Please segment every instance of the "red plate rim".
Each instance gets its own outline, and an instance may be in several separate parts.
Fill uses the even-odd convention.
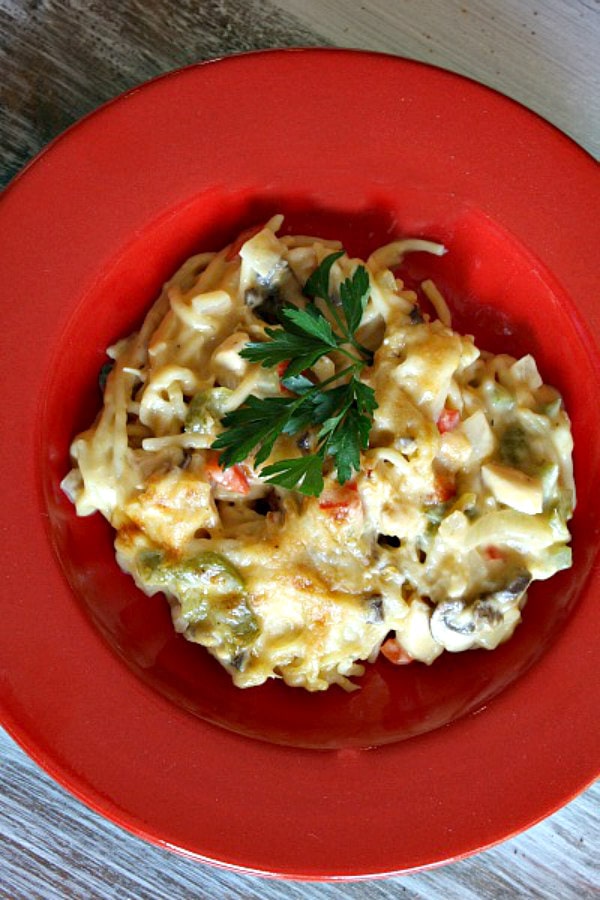
[[[439,108],[438,127],[448,140],[449,119],[443,113],[452,98],[459,124],[473,118],[471,134],[450,139],[476,157],[495,130],[517,129],[503,161],[509,173],[501,196],[489,180],[503,166],[489,159],[470,172],[468,159],[449,163],[449,181],[492,210],[539,256],[578,304],[592,333],[598,334],[600,314],[595,303],[595,234],[600,211],[597,168],[592,157],[538,116],[490,89],[444,70],[386,55],[335,49],[297,49],[244,54],[190,67],[162,76],[111,101],[61,135],[12,182],[0,201],[5,296],[1,359],[8,361],[1,413],[6,455],[1,477],[6,516],[2,554],[5,624],[1,633],[3,722],[10,733],[47,772],[89,806],[135,834],[196,859],[246,872],[297,879],[369,878],[417,870],[461,858],[518,833],[563,806],[597,777],[600,746],[597,724],[600,678],[590,635],[599,624],[597,555],[577,608],[552,650],[488,707],[439,730],[401,744],[372,749],[317,752],[265,744],[210,726],[169,703],[133,677],[101,639],[66,587],[50,547],[37,485],[35,423],[54,342],[78,299],[125,239],[165,202],[179,203],[202,168],[186,144],[163,165],[152,148],[152,125],[175,121],[172,107],[182,103],[192,120],[181,126],[187,137],[200,128],[190,98],[199,96],[217,118],[218,128],[249,126],[252,89],[265,83],[274,106],[281,112],[291,87],[302,85],[309,109],[328,109],[345,99],[350,120],[362,107],[389,140],[383,107],[402,89],[408,121],[423,126],[423,109]],[[126,130],[120,171],[110,163],[120,130],[136,125],[151,143],[141,156],[158,167],[162,187],[150,196],[144,176],[135,177],[139,148]],[[123,198],[107,231],[107,205],[90,210],[98,176],[107,170],[115,176],[106,194]],[[310,149],[306,112],[295,108],[299,153]],[[562,235],[547,227],[558,209],[570,227]],[[87,153],[67,192],[69,168],[83,147]],[[519,200],[527,184],[541,203],[535,211]],[[368,158],[358,146],[351,153],[355,173]],[[65,240],[83,228],[84,253]],[[557,197],[550,187],[565,170],[570,175]],[[228,111],[220,99],[234,96],[238,106]],[[41,615],[48,641],[42,640]],[[371,92],[379,85],[376,106]],[[274,124],[263,125],[274,136]]]

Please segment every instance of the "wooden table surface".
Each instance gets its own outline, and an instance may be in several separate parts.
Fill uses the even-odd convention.
[[[378,50],[431,62],[479,80],[524,103],[562,129],[593,155],[600,156],[600,3],[596,0],[278,0],[269,3],[258,0],[168,0],[145,3],[141,0],[0,0],[0,182],[3,186],[48,141],[81,116],[122,91],[157,74],[199,60],[246,50],[280,46],[334,45]],[[307,900],[311,898],[411,898],[471,900],[478,898],[600,898],[600,785],[591,788],[560,812],[501,846],[437,870],[379,881],[323,884],[269,881],[203,866],[148,845],[92,813],[53,782],[4,734],[0,734],[1,761],[0,772],[0,897],[15,900],[38,898],[223,898]]]

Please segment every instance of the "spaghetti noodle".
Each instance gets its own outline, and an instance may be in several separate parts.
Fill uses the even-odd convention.
[[[422,286],[437,315],[430,318],[393,272],[407,252],[444,253],[441,245],[421,240],[397,241],[375,251],[366,262],[370,296],[357,334],[375,360],[360,376],[374,390],[378,405],[356,477],[342,486],[325,467],[322,496],[311,498],[263,480],[251,457],[225,470],[211,446],[223,429],[222,418],[251,397],[282,396],[281,372],[248,362],[241,354],[248,342],[264,341],[282,303],[305,307],[304,285],[315,268],[341,244],[304,236],[277,236],[283,217],[277,217],[220,252],[195,255],[168,281],[139,331],[108,349],[114,365],[105,385],[103,408],[92,427],[75,438],[71,450],[73,467],[62,484],[80,516],[100,511],[115,528],[117,561],[145,593],[163,592],[169,601],[176,630],[209,650],[240,687],[255,686],[274,676],[312,691],[338,684],[346,688],[380,652],[394,663],[432,662],[445,650],[492,649],[511,636],[520,619],[529,584],[571,565],[568,525],[575,501],[570,424],[558,392],[544,384],[531,355],[520,359],[478,351],[472,338],[454,333],[446,302],[432,281]],[[311,443],[311,428],[303,436],[280,435],[268,462],[303,455]],[[334,351],[318,360],[308,375],[318,385],[343,369],[343,358]],[[360,263],[343,254],[330,269],[333,295]]]

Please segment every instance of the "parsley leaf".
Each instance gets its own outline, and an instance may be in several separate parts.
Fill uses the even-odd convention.
[[[319,446],[334,460],[338,482],[343,484],[351,479],[354,472],[360,469],[360,449],[367,449],[372,419],[371,413],[377,406],[373,389],[358,380],[353,376],[346,387],[345,396],[336,415],[326,419],[317,437],[323,442]]]
[[[251,395],[241,407],[226,414],[222,421],[225,430],[213,441],[212,448],[224,451],[220,455],[220,464],[225,468],[245,460],[258,445],[259,449],[256,458],[257,465],[266,459],[270,453],[275,441],[288,425],[292,412],[288,399],[283,397],[272,397],[260,399]]]
[[[265,328],[265,333],[271,340],[263,342],[252,342],[247,344],[239,355],[252,362],[258,362],[265,368],[270,368],[282,362],[290,362],[286,371],[288,377],[299,374],[305,369],[309,369],[324,355],[332,349],[331,344],[309,334],[291,333],[282,329]]]
[[[359,412],[371,418],[378,405],[375,396],[374,390],[369,386],[354,377],[351,383],[355,401]]]
[[[325,486],[322,472],[323,460],[319,454],[312,454],[307,456],[283,460],[266,467],[261,472],[261,477],[268,481],[290,489],[295,489],[309,496],[319,496]]]
[[[327,443],[328,455],[332,456],[335,461],[337,478],[340,484],[344,484],[351,479],[354,472],[360,469],[360,445],[358,439],[359,428],[356,419],[358,414],[352,410],[348,410],[344,420],[344,427],[337,427],[332,433]]]
[[[290,331],[303,336],[310,336],[327,344],[329,348],[334,349],[339,345],[340,339],[334,335],[331,324],[319,311],[315,316],[316,306],[309,305],[303,310],[289,303],[282,308],[279,315],[280,321]]]
[[[278,310],[279,328],[265,328],[266,341],[248,343],[241,352],[242,357],[267,368],[287,363],[281,382],[290,396],[258,398],[252,395],[237,409],[226,414],[222,421],[223,429],[211,446],[221,451],[220,462],[225,468],[242,461],[255,452],[254,463],[258,467],[268,459],[279,435],[301,435],[311,428],[315,433],[316,448],[313,454],[278,461],[261,469],[259,474],[265,481],[317,497],[324,488],[323,466],[328,457],[334,465],[338,481],[344,485],[360,467],[360,452],[368,447],[370,429],[377,404],[373,389],[358,378],[363,367],[372,363],[373,353],[357,341],[355,334],[360,325],[369,295],[369,275],[364,266],[358,266],[350,277],[340,284],[339,300],[334,300],[328,291],[332,265],[345,254],[343,250],[327,256],[308,279],[303,292],[310,302],[303,308],[288,303]],[[305,374],[323,356],[333,352],[346,357],[351,363],[323,382],[315,382]],[[315,298],[325,302],[326,312],[314,303]]]
[[[330,272],[333,264],[345,254],[345,251],[341,250],[328,255],[311,275],[307,281],[304,288],[304,294],[311,299],[318,298],[324,299],[327,303],[329,300],[329,284]]]
[[[286,370],[281,380],[282,385],[288,390],[296,394],[303,394],[314,387],[314,383],[308,378],[302,374],[293,376],[290,376]]]
[[[353,334],[358,328],[364,313],[369,294],[370,283],[368,274],[366,270],[363,266],[358,266],[352,277],[345,280],[340,287],[340,297],[349,332]]]

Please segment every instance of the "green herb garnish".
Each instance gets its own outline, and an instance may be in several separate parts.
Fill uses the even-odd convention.
[[[360,451],[367,448],[374,410],[378,408],[373,389],[358,378],[364,366],[372,364],[373,354],[355,338],[369,297],[369,275],[362,265],[341,284],[339,305],[330,297],[329,282],[332,265],[345,253],[341,251],[328,255],[307,281],[303,291],[309,301],[304,310],[292,304],[285,304],[277,313],[282,328],[266,328],[267,341],[250,343],[240,352],[243,357],[268,369],[286,362],[282,383],[291,396],[259,398],[251,396],[237,409],[226,414],[222,421],[224,429],[211,446],[221,451],[220,462],[224,468],[243,461],[256,449],[254,464],[259,466],[268,458],[279,435],[300,435],[309,428],[318,426],[315,452],[309,455],[279,461],[262,469],[259,474],[267,481],[309,495],[318,496],[324,488],[323,467],[326,457],[333,460],[338,482],[344,485],[360,467]],[[349,365],[325,381],[315,384],[303,373],[313,367],[320,358],[333,351],[348,357]],[[322,300],[329,316],[315,301]]]

